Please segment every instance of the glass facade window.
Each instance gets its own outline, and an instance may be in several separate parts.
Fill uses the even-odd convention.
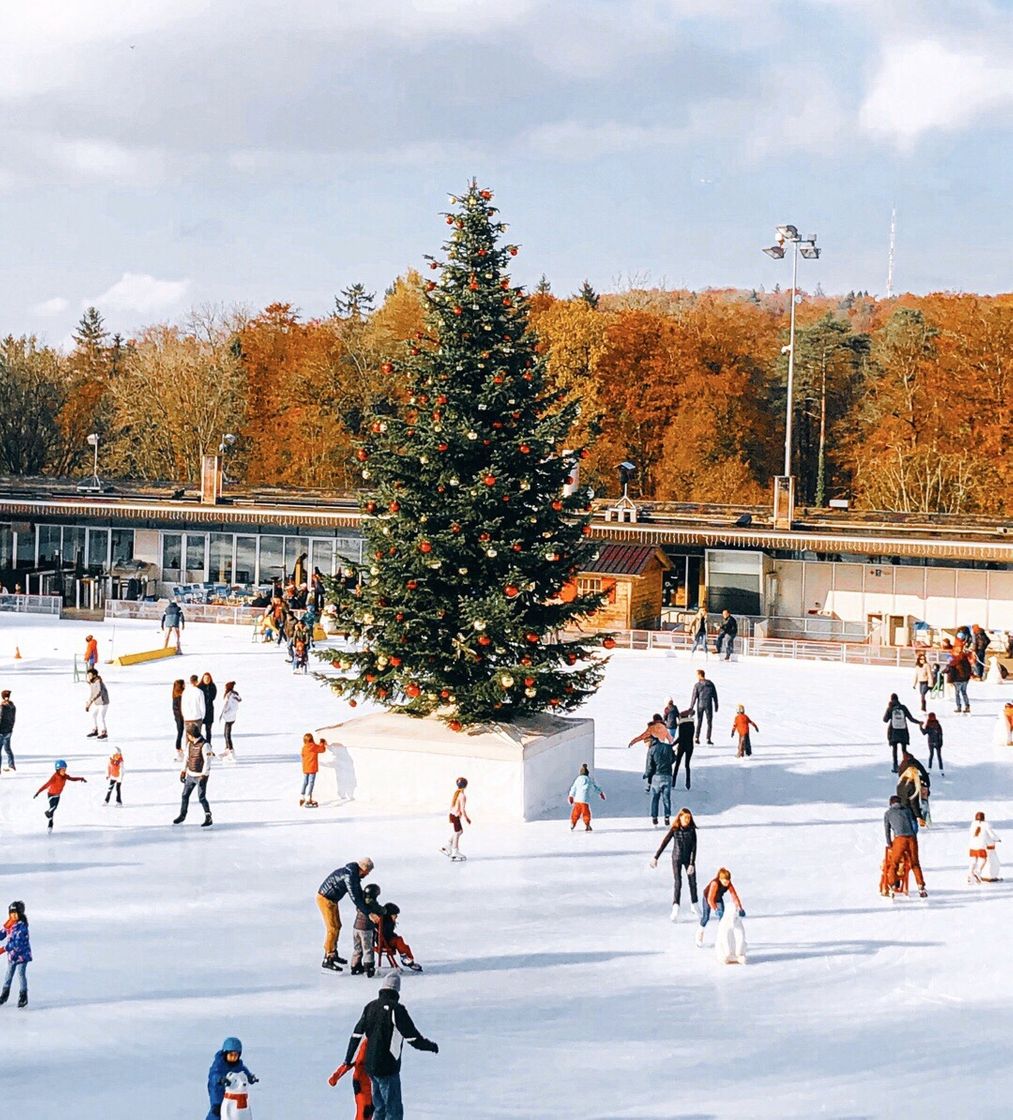
[[[63,556],[65,564],[71,564],[76,567],[84,566],[86,558],[85,549],[85,538],[86,532],[83,527],[73,526],[64,526],[62,539],[63,545]]]
[[[33,566],[35,562],[35,528],[27,527],[16,531],[16,558],[19,566]]]
[[[162,541],[162,578],[168,580],[179,580],[181,576],[182,546],[182,534],[163,534]]]
[[[134,529],[112,529],[111,534],[111,563],[114,564],[127,562],[133,559],[134,551]]]
[[[259,537],[260,544],[259,581],[263,583],[269,583],[275,579],[283,579],[285,574],[284,563],[283,538],[279,536],[264,536]]]
[[[37,529],[39,546],[38,551],[38,562],[40,567],[53,565],[54,567],[62,558],[61,527],[52,525],[39,525]]]
[[[208,579],[216,583],[232,583],[234,538],[232,534],[212,533],[210,537],[210,558]]]
[[[207,534],[196,534],[186,533],[186,564],[187,580],[191,582],[203,582],[206,578],[207,556]]]
[[[311,541],[310,573],[317,567],[325,576],[333,574],[334,554],[334,541],[315,539]]]
[[[305,556],[304,566],[308,565],[309,540],[305,537],[285,537],[284,556],[285,576],[293,575],[297,559],[301,556]],[[306,583],[312,569],[307,568],[305,578]]]
[[[109,529],[88,529],[87,567],[95,574],[108,568],[109,542]]]
[[[13,534],[10,524],[4,524],[0,526],[0,569],[7,569],[13,567]]]
[[[235,536],[235,564],[234,577],[236,583],[245,584],[253,584],[256,580],[257,542],[257,538],[253,536]]]

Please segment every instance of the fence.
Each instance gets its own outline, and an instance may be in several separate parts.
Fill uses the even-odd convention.
[[[212,604],[185,604],[183,610],[185,621],[195,623],[199,622],[244,625],[252,624],[253,620],[263,613],[264,607],[231,606]],[[160,621],[169,600],[154,602],[119,600],[107,600],[105,606],[105,618],[109,620],[128,619],[136,619]]]
[[[61,596],[49,595],[23,594],[0,594],[0,612],[41,614],[59,616],[61,611],[62,601]]]
[[[753,632],[754,636],[787,639],[814,639],[822,641],[826,640],[850,643],[864,643],[869,636],[864,622],[848,621],[828,616],[814,615],[804,617],[772,616],[755,625]]]

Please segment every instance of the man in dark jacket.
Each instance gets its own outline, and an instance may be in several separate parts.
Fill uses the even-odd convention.
[[[966,714],[970,711],[967,687],[972,674],[968,654],[962,653],[953,653],[943,671],[946,678],[954,687],[955,695],[955,712],[959,713],[963,710]]]
[[[883,879],[885,893],[893,894],[898,878],[898,865],[903,862],[905,869],[914,873],[921,897],[927,897],[923,875],[920,866],[917,837],[918,823],[908,808],[902,805],[899,797],[895,795],[890,798],[890,806],[884,816],[885,837],[887,846]]]
[[[974,651],[974,659],[973,672],[975,677],[979,680],[983,679],[986,667],[986,652],[991,643],[990,637],[983,628],[975,624],[972,628],[972,647]]]
[[[664,819],[666,826],[670,824],[671,807],[672,772],[674,763],[674,754],[671,742],[667,739],[654,739],[648,752],[644,777],[651,792],[651,815],[653,825],[658,825],[658,807],[660,798],[664,811]]]
[[[692,709],[680,712],[676,733],[677,739],[676,755],[673,770],[673,785],[678,776],[680,765],[685,760],[685,786],[688,791],[691,787],[690,765],[694,748],[694,717]]]
[[[11,740],[16,718],[16,707],[10,699],[11,691],[6,689],[0,692],[0,757],[6,751],[8,767],[12,771],[16,770],[15,762],[12,750]]]
[[[737,620],[731,615],[729,610],[725,609],[722,613],[722,622],[716,640],[716,652],[719,656],[724,649],[724,660],[729,661],[738,629]]]
[[[325,927],[324,956],[321,967],[341,972],[340,965],[348,962],[337,955],[337,942],[341,927],[338,902],[348,894],[357,910],[368,914],[368,908],[362,889],[361,880],[375,867],[372,859],[365,857],[357,862],[351,862],[331,872],[318,889],[317,902]]]
[[[170,600],[162,616],[160,628],[165,630],[165,640],[163,648],[167,648],[171,638],[175,635],[175,645],[177,652],[181,652],[181,631],[185,626],[185,619],[181,608],[178,603]]]
[[[713,716],[718,710],[719,706],[717,690],[713,682],[707,679],[704,670],[700,669],[697,673],[697,680],[692,690],[689,708],[696,711],[697,715],[695,743],[699,744],[701,731],[705,715],[707,724],[707,744],[712,746],[712,726]]]
[[[393,971],[382,983],[378,998],[366,1005],[350,1038],[345,1061],[350,1066],[353,1062],[362,1039],[366,1039],[365,1069],[371,1078],[374,1120],[403,1120],[404,1113],[401,1092],[400,1075],[402,1046],[404,1041],[418,1050],[439,1053],[438,1045],[422,1036],[415,1026],[407,1010],[399,1001],[400,975]]]

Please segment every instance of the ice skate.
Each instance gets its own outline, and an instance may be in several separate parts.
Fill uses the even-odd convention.
[[[6,1003],[9,997],[10,993],[10,986],[5,986],[0,993],[0,1006]]]
[[[300,807],[304,807],[306,803],[306,799],[302,797],[301,797],[299,801],[299,805]]]
[[[175,824],[183,823],[186,818],[186,814],[182,813],[174,819],[172,823]]]
[[[440,850],[443,854],[449,857],[452,857],[452,849],[447,846],[442,846]]]
[[[367,978],[373,978],[375,975],[375,966],[371,965],[366,967],[365,972]]]
[[[99,734],[97,730],[93,730],[87,733],[86,737],[90,738],[95,737],[97,738]]]
[[[101,740],[104,740],[108,738],[107,732],[103,731],[96,737]]]
[[[361,963],[357,964],[354,964],[349,971],[350,971],[350,975],[361,975],[365,973],[365,969]]]
[[[415,972],[422,972],[423,970],[421,965],[420,965],[412,959],[401,956],[401,965]]]
[[[455,851],[450,857],[452,862],[463,862],[467,860],[466,856],[458,851]]]
[[[323,958],[321,966],[323,969],[338,972],[342,971],[342,969],[338,962],[337,954],[329,954]]]
[[[734,962],[743,965],[746,963],[746,957],[743,953],[743,955],[737,955]]]
[[[585,827],[585,832],[589,832],[593,831],[592,827],[589,823]]]
[[[313,800],[308,800],[305,805],[306,808],[318,808],[318,803]]]
[[[927,898],[927,890],[923,887],[919,889],[919,898]]]
[[[678,903],[673,904],[670,915],[670,919],[673,923],[678,922],[679,918],[680,907]]]
[[[201,827],[205,828],[212,826],[213,823],[211,813],[206,813],[204,821],[202,823]]]
[[[702,948],[704,944],[704,938],[705,932],[704,927],[700,926],[698,929],[695,936],[695,942],[696,946]]]
[[[18,1007],[23,1008],[27,1006],[28,1002],[28,997],[27,992],[21,992],[18,1002]]]

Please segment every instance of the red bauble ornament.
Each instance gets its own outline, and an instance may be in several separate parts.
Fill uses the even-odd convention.
[[[366,502],[365,507],[366,512],[371,514],[376,511],[377,506],[376,501],[370,500]]]
[[[483,646],[487,646],[491,644],[492,639],[486,634],[480,634],[478,638],[478,643]]]
[[[518,248],[515,246],[508,247],[508,251],[511,256],[516,256],[518,253]]]
[[[527,666],[531,666],[532,662],[531,658],[527,656],[520,658],[520,664]]]
[[[366,682],[371,684],[375,682],[376,678],[375,674],[367,673],[365,677]]]
[[[416,590],[418,585],[416,580],[412,579],[406,581],[406,588],[411,591]]]
[[[331,667],[336,669],[340,668],[340,661],[336,659],[331,662]]]
[[[488,475],[483,478],[484,484],[488,487],[493,487],[496,483],[496,476]]]
[[[432,550],[432,546],[431,542],[427,541],[423,541],[419,543],[419,548],[422,553],[430,553]]]
[[[386,361],[381,364],[381,371],[385,374],[390,374],[394,372],[394,367],[392,363],[388,361]]]
[[[394,655],[389,658],[389,662],[392,667],[397,668],[402,664],[402,659],[398,656]]]
[[[388,508],[390,512],[395,513],[399,512],[400,508],[400,503],[396,500],[392,500],[389,504]]]
[[[454,224],[454,219],[453,215],[446,215],[446,224],[450,225]]]
[[[590,454],[588,449],[585,448],[580,451],[579,455],[581,459],[585,459],[589,458]]]
[[[514,543],[512,546],[512,550],[516,553],[520,553],[522,550],[522,545],[518,543]]]
[[[607,649],[611,649],[615,647],[616,643],[612,637],[606,637],[602,643],[603,647]]]
[[[357,707],[357,700],[351,698],[348,702],[350,707],[354,708]]]
[[[449,689],[442,689],[439,696],[443,699],[449,699],[450,693]]]
[[[502,501],[505,503],[509,503],[510,499],[509,495],[505,494],[502,497]]]
[[[404,616],[403,612],[397,612],[395,615],[395,619],[397,622],[401,622],[404,620]]]
[[[469,280],[468,290],[477,291],[479,287],[477,280],[473,277]]]
[[[437,445],[437,450],[442,453],[447,451],[449,447],[448,443],[442,442]]]
[[[522,376],[524,380],[529,382],[533,380],[533,374],[529,372],[525,372]]]
[[[499,420],[495,420],[491,425],[493,429],[497,430],[501,430],[503,426],[503,422]]]
[[[462,729],[462,725],[460,721],[456,720],[451,720],[448,724],[449,729],[455,732],[460,732]]]
[[[539,641],[539,635],[534,632],[527,632],[525,636],[527,642],[533,644],[537,644]]]
[[[492,538],[488,532],[482,532],[479,536],[479,540],[483,543],[487,542]]]
[[[582,526],[582,536],[589,537],[592,531],[590,524]]]
[[[554,707],[558,706],[560,702],[559,698],[554,697],[549,700],[550,705]]]
[[[491,191],[487,189],[484,189],[479,192],[480,196],[483,200],[488,201],[492,199],[493,195]]]
[[[462,314],[463,310],[461,306],[455,305],[453,308],[453,313],[459,316]]]
[[[436,404],[441,406],[447,404],[449,399],[445,394],[440,394],[436,399]]]
[[[421,689],[419,685],[413,682],[406,686],[405,690],[406,696],[413,699],[420,695]]]
[[[507,585],[504,590],[504,594],[509,598],[514,598],[519,594],[519,590],[516,586],[512,585]]]
[[[479,248],[477,251],[477,255],[480,257],[487,255],[487,250],[484,248]]]
[[[563,508],[563,502],[558,499],[554,499],[551,504],[551,508],[556,511],[561,511]]]
[[[569,653],[566,658],[567,663],[571,666],[575,664],[577,659],[575,655]]]
[[[456,534],[461,532],[461,525],[455,521],[450,527],[452,532]]]
[[[510,282],[508,278],[503,278],[500,283],[500,287],[505,290],[508,290],[510,286]]]
[[[377,694],[380,699],[385,699],[388,695],[388,689],[384,688],[380,688],[377,690]]]
[[[504,298],[502,301],[502,305],[506,308],[512,307],[512,300],[509,298]]]
[[[530,453],[531,447],[527,444],[521,444],[519,447],[519,452],[526,455]]]
[[[503,384],[504,379],[502,375],[497,374],[493,376],[492,380],[494,384]]]
[[[431,261],[429,265],[430,269],[435,270],[439,267],[439,263],[435,261]]]
[[[366,462],[369,457],[368,452],[364,449],[359,449],[356,453],[357,459],[361,462]]]
[[[426,290],[430,291],[434,290],[437,286],[435,282],[431,281],[426,281]]]
[[[531,677],[524,677],[524,683],[526,687],[533,687],[535,684],[535,678]]]

